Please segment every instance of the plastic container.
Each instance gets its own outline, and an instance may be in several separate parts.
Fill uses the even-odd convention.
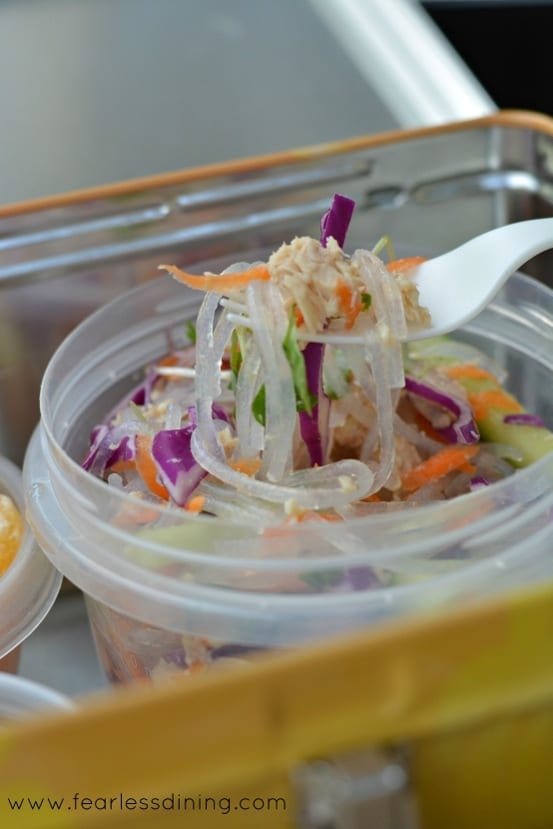
[[[184,320],[193,317],[198,298],[169,279],[161,279],[130,292],[88,318],[62,344],[47,367],[41,394],[42,422],[30,444],[23,467],[29,519],[39,542],[53,563],[85,593],[97,647],[109,679],[126,681],[238,658],[256,649],[288,647],[404,614],[425,612],[553,575],[553,455],[495,485],[447,502],[335,524],[309,522],[266,535],[253,526],[192,515],[176,508],[147,506],[94,478],[80,468],[91,429],[140,377],[143,365],[167,352],[168,336],[175,348],[186,343]],[[509,389],[550,425],[553,421],[553,291],[519,274],[510,280],[499,298],[456,337],[483,349],[509,372]],[[160,520],[155,532],[147,524],[152,518]]]
[[[76,707],[73,702],[63,694],[48,687],[30,680],[5,674],[0,674],[0,721],[18,719],[33,713],[37,713],[51,709],[66,710],[72,710]]]
[[[20,547],[13,562],[0,578],[0,671],[16,672],[19,658],[19,646],[33,631],[47,614],[55,600],[60,587],[62,578],[36,544],[28,526],[26,525]],[[0,458],[0,493],[9,495],[21,513],[25,512],[21,473],[17,467],[5,458]]]

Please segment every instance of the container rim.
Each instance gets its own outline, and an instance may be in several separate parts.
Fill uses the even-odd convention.
[[[61,692],[30,679],[3,673],[0,673],[0,718],[13,719],[30,715],[34,712],[44,712],[48,710],[56,710],[74,711],[76,707],[75,703],[67,696]]]

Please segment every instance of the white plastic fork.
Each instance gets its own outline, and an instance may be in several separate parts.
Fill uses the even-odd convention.
[[[447,333],[460,327],[479,314],[493,299],[508,278],[521,266],[534,256],[553,247],[553,217],[519,222],[499,227],[478,236],[447,253],[424,262],[409,272],[419,291],[420,304],[429,310],[431,317],[431,327],[409,330],[407,340],[423,339]]]

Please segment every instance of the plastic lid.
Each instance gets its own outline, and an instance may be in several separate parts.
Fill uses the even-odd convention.
[[[0,578],[0,658],[8,653],[32,633],[49,611],[59,592],[62,577],[43,554],[36,544],[28,526],[25,526],[24,534],[21,546],[13,562]],[[23,498],[21,471],[6,458],[0,457],[0,492],[10,496],[23,515],[25,509]]]

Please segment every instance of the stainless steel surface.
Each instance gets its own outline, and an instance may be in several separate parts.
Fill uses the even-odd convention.
[[[387,106],[368,85],[305,0],[105,0],[2,0],[0,7],[2,150],[0,157],[0,203],[7,203],[130,178],[384,130],[398,125]]]
[[[494,102],[417,0],[310,0],[311,6],[320,15],[364,77],[386,102],[401,125],[407,127],[445,123],[449,121],[480,117],[496,110]]]

